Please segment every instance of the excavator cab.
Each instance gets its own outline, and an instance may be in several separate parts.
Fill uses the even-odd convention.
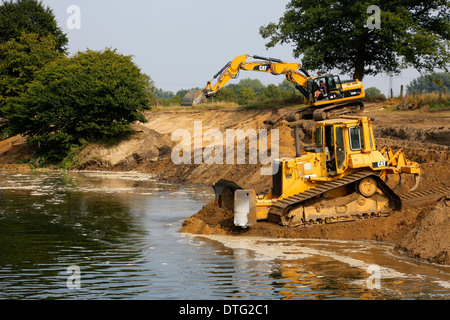
[[[342,86],[339,76],[335,75],[324,75],[311,79],[308,83],[308,88],[312,94],[309,97],[311,103],[319,102],[330,100],[340,99],[344,97]]]

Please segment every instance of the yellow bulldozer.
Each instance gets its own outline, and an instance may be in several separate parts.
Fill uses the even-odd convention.
[[[307,106],[296,111],[296,112],[290,116],[296,119],[310,119],[321,120],[335,117],[340,115],[356,113],[363,109],[364,106],[361,100],[365,96],[363,84],[358,79],[341,81],[339,75],[328,74],[311,77],[307,71],[303,68],[300,63],[288,63],[278,59],[245,54],[237,57],[230,61],[218,72],[214,75],[215,83],[208,81],[204,90],[191,90],[184,97],[182,101],[182,106],[190,106],[206,102],[212,97],[232,79],[236,78],[241,70],[254,71],[270,73],[274,75],[284,75],[286,79],[295,85],[296,89],[300,91],[304,97],[304,102]],[[248,57],[260,60],[247,62]]]
[[[342,116],[335,119],[329,119],[316,122],[312,130],[313,145],[300,148],[298,132],[295,133],[296,156],[291,158],[281,158],[274,162],[273,184],[270,191],[257,195],[253,189],[244,189],[232,181],[220,180],[213,186],[219,205],[234,210],[234,222],[237,227],[248,228],[263,219],[286,226],[294,226],[315,223],[327,223],[354,220],[359,218],[385,215],[401,209],[402,203],[400,197],[394,190],[397,186],[389,187],[387,183],[388,175],[405,173],[414,175],[416,182],[410,192],[418,187],[421,172],[419,164],[406,159],[404,153],[400,150],[394,153],[390,148],[376,149],[372,126],[373,120],[366,117]]]

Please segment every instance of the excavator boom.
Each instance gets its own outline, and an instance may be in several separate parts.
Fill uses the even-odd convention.
[[[300,69],[303,70],[307,74],[306,70],[302,69],[300,63],[287,63],[279,59],[263,57],[255,55],[249,55],[245,54],[237,57],[228,63],[213,76],[214,84],[209,80],[204,90],[190,90],[183,99],[182,106],[189,106],[205,102],[208,98],[212,96],[225,86],[229,81],[237,76],[241,70],[265,72],[277,75],[284,74],[292,82],[301,87],[306,87],[306,77],[296,70]],[[257,61],[247,62],[248,57],[264,61]],[[199,96],[204,96],[204,99],[198,99]],[[203,95],[200,94],[201,91]]]

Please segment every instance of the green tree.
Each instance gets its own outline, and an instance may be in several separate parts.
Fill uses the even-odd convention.
[[[51,8],[45,7],[40,1],[34,0],[3,1],[0,6],[0,44],[21,36],[23,32],[28,33],[33,33],[37,34],[41,37],[46,37],[50,34],[55,37],[56,50],[60,52],[65,52],[68,41],[67,37],[58,26],[56,19]]]
[[[417,93],[444,92],[445,89],[447,93],[450,88],[450,72],[445,72],[443,73],[437,73],[430,75],[424,75],[412,80],[410,84],[406,86],[408,93]]]
[[[260,96],[261,100],[265,101],[272,100],[277,100],[282,98],[283,97],[283,93],[281,89],[279,89],[276,85],[272,84],[269,84],[262,92]]]
[[[51,35],[47,37],[39,37],[37,34],[24,33],[20,36],[0,44],[0,117],[2,115],[8,99],[12,97],[17,97],[25,91],[29,83],[34,80],[36,72],[44,66],[54,60],[61,57],[63,55],[55,50],[56,46],[55,38]]]
[[[284,79],[279,85],[278,83],[278,88],[284,91],[294,93],[299,93],[299,92],[295,87],[295,86],[292,82],[287,80],[288,79]]]
[[[257,95],[259,96],[261,93],[265,88],[265,87],[261,82],[260,80],[256,79],[245,78],[245,79],[240,80],[238,84],[240,87],[241,88],[252,88],[256,94]]]
[[[190,90],[186,89],[182,89],[178,91],[177,90],[176,96],[183,98]]]
[[[248,104],[251,101],[257,99],[257,95],[254,89],[253,88],[243,87],[240,89],[239,90],[238,103],[242,105]]]
[[[5,111],[9,120],[7,129],[10,134],[21,134],[27,136],[30,142],[35,142],[38,146],[38,154],[44,156],[49,161],[58,161],[62,159],[73,145],[80,145],[83,140],[96,141],[103,139],[115,139],[129,130],[129,124],[137,121],[146,122],[142,112],[149,108],[149,95],[147,91],[149,78],[144,76],[133,62],[131,56],[123,56],[110,48],[103,51],[93,51],[79,52],[72,58],[63,57],[52,62],[37,72],[36,77],[29,85],[27,90],[21,95],[10,100]]]
[[[234,83],[230,83],[226,85],[226,89],[227,88],[233,91],[234,95],[237,96],[239,95],[239,91],[241,88],[242,87],[238,84]],[[220,93],[220,90],[219,91]]]
[[[155,97],[158,99],[170,99],[176,95],[171,91],[164,91],[164,90],[160,88],[156,88],[154,91]]]
[[[335,68],[346,74],[353,74],[353,77],[362,80],[365,75],[375,75],[381,72],[398,73],[403,68],[412,66],[420,71],[431,72],[436,68],[447,69],[449,61],[450,24],[449,20],[450,6],[448,0],[404,0],[392,1],[370,0],[325,0],[321,1],[303,0],[291,0],[287,6],[286,11],[277,23],[270,23],[260,28],[260,33],[264,39],[270,39],[266,46],[273,47],[277,44],[290,43],[294,45],[294,57],[303,56],[303,66],[307,69],[328,72]],[[373,11],[367,12],[370,5],[376,5],[381,9],[380,18],[380,28],[371,28],[367,22],[372,19]]]
[[[227,86],[226,86],[222,88],[214,95],[214,100],[217,101],[234,102],[236,99],[236,95],[232,89]]]
[[[150,105],[153,105],[156,101],[155,93],[156,87],[154,86],[154,82],[148,74],[142,73],[141,76],[141,80],[145,89],[145,93],[146,93],[149,100]]]

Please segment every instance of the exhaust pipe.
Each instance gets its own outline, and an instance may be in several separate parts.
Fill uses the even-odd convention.
[[[295,142],[296,156],[296,157],[300,157],[300,149],[299,134],[298,127],[294,127]]]

